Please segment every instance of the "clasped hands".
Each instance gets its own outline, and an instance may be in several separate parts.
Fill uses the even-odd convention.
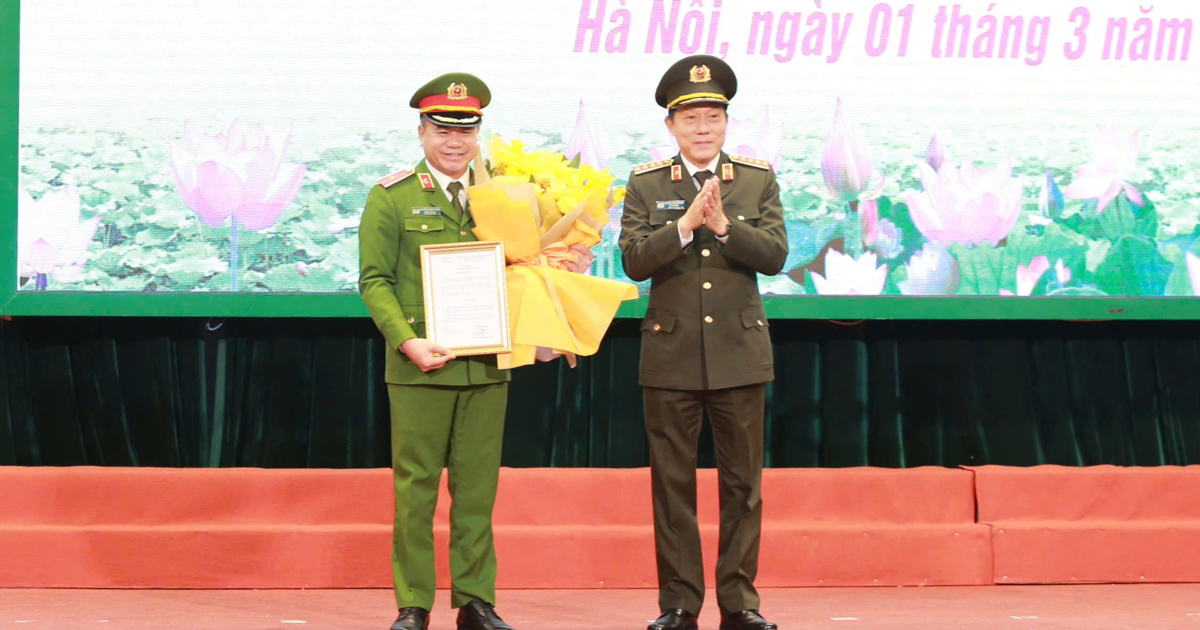
[[[717,237],[725,237],[728,233],[730,222],[725,215],[720,190],[720,181],[716,178],[709,178],[705,183],[683,217],[678,222],[680,234],[685,238],[690,237],[693,231],[702,226],[707,226]]]

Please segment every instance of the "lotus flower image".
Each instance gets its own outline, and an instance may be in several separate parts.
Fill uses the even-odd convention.
[[[274,225],[283,209],[294,201],[306,172],[306,166],[285,161],[291,134],[275,144],[259,124],[246,135],[239,120],[235,120],[227,132],[213,136],[200,134],[190,120],[185,122],[183,144],[171,142],[172,164],[177,187],[182,201],[209,227],[221,227],[230,218],[232,290],[237,291],[238,267],[238,228],[261,231]]]
[[[1051,267],[1047,256],[1038,256],[1033,259],[1028,266],[1018,264],[1016,273],[1017,281],[1017,296],[1030,296],[1042,277]],[[999,293],[1006,296],[1014,296],[1011,291],[1001,289]]]
[[[947,160],[945,147],[936,133],[931,138],[925,157],[925,162],[931,166],[936,171],[940,169],[943,163]]]
[[[1188,273],[1193,295],[1200,297],[1200,258],[1194,254],[1189,252],[1185,256]]]
[[[921,233],[931,240],[944,246],[956,243],[972,246],[986,241],[996,246],[1011,232],[1018,219],[1022,200],[1022,184],[1012,173],[1011,163],[1006,160],[993,170],[977,169],[967,162],[959,169],[946,162],[938,172],[924,162],[918,163],[924,190],[921,194],[910,190],[905,195],[913,222]]]
[[[1039,195],[1038,207],[1041,214],[1046,217],[1057,218],[1061,216],[1064,205],[1064,195],[1058,186],[1052,173],[1046,173],[1045,180]]]
[[[834,198],[846,202],[877,198],[883,185],[883,179],[872,183],[874,173],[866,142],[860,128],[844,110],[839,98],[831,131],[827,138],[822,159],[822,174],[829,195]]]
[[[887,265],[876,267],[878,257],[873,253],[865,253],[857,259],[830,248],[826,254],[824,261],[824,276],[817,273],[811,273],[813,283],[819,295],[861,295],[868,296],[881,294],[885,286],[888,273]]]
[[[1069,283],[1072,277],[1071,269],[1065,265],[1064,261],[1060,257],[1057,261],[1055,265],[1056,278],[1057,282],[1060,287],[1066,287]]]
[[[877,200],[860,202],[859,212],[862,222],[862,241],[865,246],[877,253],[885,259],[890,260],[900,255],[904,249],[902,230],[891,221],[887,219],[880,219]]]
[[[906,267],[908,276],[907,280],[897,283],[902,294],[917,296],[953,295],[957,289],[960,281],[959,267],[957,261],[946,249],[935,243],[930,242],[925,244],[910,260]]]
[[[778,169],[782,157],[783,125],[778,122],[772,122],[768,107],[764,105],[757,115],[747,118],[731,116],[726,127],[725,153],[766,160]]]
[[[1127,181],[1136,166],[1139,150],[1139,137],[1137,132],[1126,135],[1113,126],[1099,126],[1093,135],[1093,161],[1077,168],[1073,181],[1061,191],[1067,196],[1076,199],[1097,200],[1097,213],[1101,213],[1123,191],[1129,201],[1139,207],[1144,205],[1144,199],[1140,191]]]
[[[62,282],[69,282],[77,279],[82,271],[82,261],[100,223],[100,216],[80,221],[81,199],[77,189],[70,187],[48,191],[36,201],[28,192],[20,190],[18,200],[18,276],[35,278],[37,290],[47,290],[49,275]]]
[[[581,164],[587,164],[599,169],[603,169],[610,154],[604,141],[588,119],[584,102],[580,100],[575,125],[564,153],[570,159],[579,158]]]

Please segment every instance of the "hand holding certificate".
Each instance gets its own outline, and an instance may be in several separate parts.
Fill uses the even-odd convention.
[[[507,353],[511,351],[504,250],[503,244],[498,242],[470,242],[421,246],[421,259],[426,317],[426,330],[429,341],[448,350],[457,356]]]

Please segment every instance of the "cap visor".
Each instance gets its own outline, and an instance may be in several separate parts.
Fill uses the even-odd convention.
[[[670,109],[674,110],[684,106],[703,103],[719,103],[723,105],[728,105],[729,101],[726,99],[702,97],[701,98],[689,99],[676,104]]]
[[[431,112],[421,115],[424,119],[436,125],[440,126],[470,128],[480,126],[482,122],[482,117],[474,114],[444,113]]]

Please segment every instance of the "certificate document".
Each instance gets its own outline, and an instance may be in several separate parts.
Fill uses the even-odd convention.
[[[460,356],[506,353],[511,351],[503,243],[498,242],[471,242],[420,246],[427,339]]]

